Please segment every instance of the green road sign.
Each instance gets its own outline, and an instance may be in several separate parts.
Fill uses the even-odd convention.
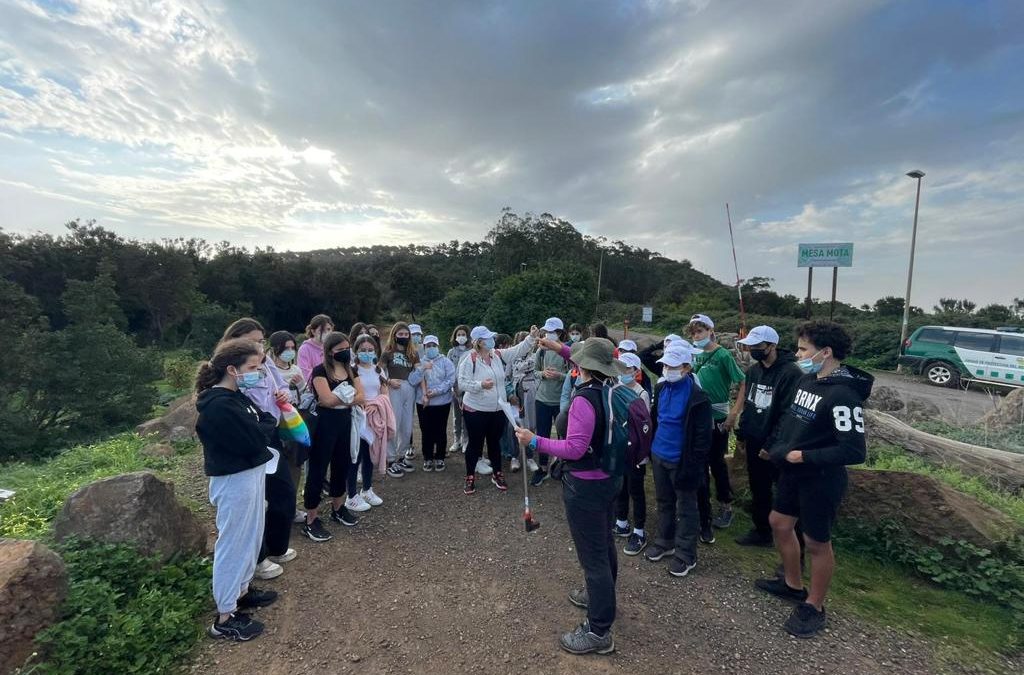
[[[854,243],[814,243],[806,244],[800,243],[798,247],[798,267],[852,267]]]

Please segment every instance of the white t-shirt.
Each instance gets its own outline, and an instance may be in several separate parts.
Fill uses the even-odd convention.
[[[375,366],[363,366],[361,363],[358,367],[358,376],[362,385],[364,393],[364,400],[371,400],[380,396],[381,387],[380,376],[376,371]]]

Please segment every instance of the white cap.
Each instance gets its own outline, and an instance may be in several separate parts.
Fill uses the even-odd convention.
[[[680,348],[672,346],[666,349],[663,356],[657,362],[673,368],[688,364],[692,364],[692,352],[684,347]]]
[[[689,323],[699,322],[705,325],[710,329],[714,329],[714,323],[711,318],[704,314],[694,314],[691,318]]]
[[[485,326],[477,326],[472,329],[470,336],[471,340],[486,339],[495,337],[497,334],[491,331]]]
[[[703,353],[704,350],[696,347],[687,340],[681,338],[678,340],[673,342],[671,346],[665,349],[684,349],[689,351],[693,354]]]
[[[774,329],[766,325],[761,325],[753,328],[745,338],[737,340],[738,343],[750,346],[756,345],[765,342],[778,345],[779,341],[779,335]]]
[[[677,334],[669,334],[663,339],[666,344],[671,342],[674,343],[683,340],[683,338]]]
[[[618,346],[620,350],[627,350],[631,352],[637,351],[637,345],[635,341],[627,339],[624,339],[619,342]]]
[[[542,329],[549,332],[553,332],[557,330],[564,330],[564,325],[562,320],[556,317],[551,317],[545,322]]]
[[[617,358],[620,362],[628,366],[639,370],[642,366],[640,358],[636,354],[630,353],[623,353]]]
[[[432,335],[428,335],[424,338],[423,343],[425,345],[430,344],[439,345],[440,343],[437,336]]]
[[[409,328],[410,334],[421,334],[421,336],[423,332],[421,326],[418,324],[412,323],[414,324],[409,324]]]

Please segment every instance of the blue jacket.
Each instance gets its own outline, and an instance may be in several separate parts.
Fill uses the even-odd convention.
[[[440,353],[435,359],[424,359],[421,364],[429,362],[433,365],[430,370],[421,369],[427,390],[439,393],[428,399],[428,406],[448,405],[453,399],[453,389],[456,379],[455,364],[446,356]]]
[[[676,476],[676,488],[683,490],[697,490],[704,478],[705,467],[711,444],[712,420],[711,407],[706,393],[696,384],[696,380],[690,375],[690,394],[681,418],[681,433],[672,433],[671,425],[662,430],[661,421],[668,421],[659,408],[670,401],[669,397],[662,401],[662,394],[666,387],[674,386],[662,381],[656,385],[652,399],[651,415],[655,431],[652,453],[664,461],[670,461],[658,453],[658,445],[667,441],[679,444],[679,470]],[[680,411],[666,412],[665,416],[675,416]]]

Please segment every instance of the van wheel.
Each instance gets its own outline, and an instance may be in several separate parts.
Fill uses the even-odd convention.
[[[937,361],[928,364],[925,369],[925,374],[929,382],[934,385],[943,387],[954,388],[959,386],[960,376],[959,370],[953,365],[943,361]]]

